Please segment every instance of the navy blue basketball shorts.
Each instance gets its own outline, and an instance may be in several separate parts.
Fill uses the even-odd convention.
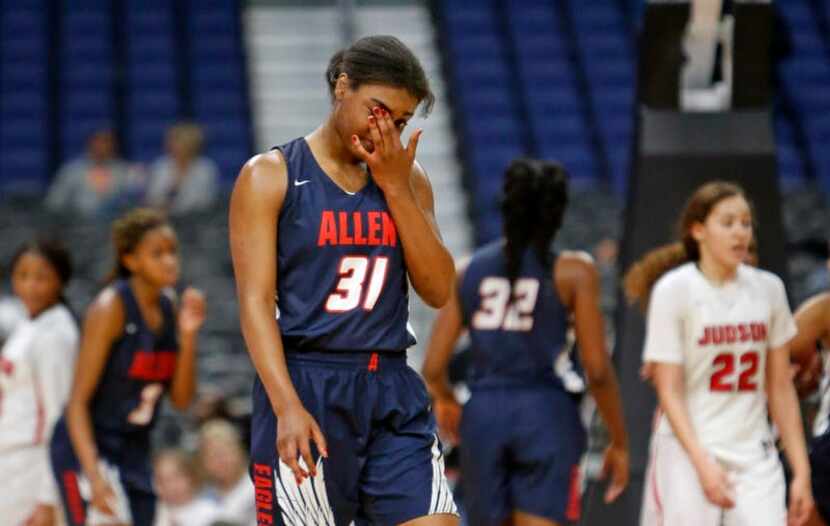
[[[830,431],[827,431],[822,434],[814,438],[811,445],[809,457],[811,466],[812,488],[815,504],[818,511],[824,521],[830,524]]]
[[[578,466],[586,444],[586,435],[578,414],[578,402],[569,394],[555,387],[523,387],[507,386],[473,388],[471,397],[464,407],[461,425],[461,462],[466,508],[471,526],[499,526],[515,511],[532,514],[564,525],[580,519],[580,482]]]
[[[115,514],[106,514],[91,506],[91,483],[84,475],[65,428],[62,422],[56,427],[50,446],[50,455],[53,471],[61,496],[67,524],[71,526],[91,526],[117,524],[128,524],[132,526],[153,526],[156,508],[156,498],[151,488],[147,472],[136,473],[112,461],[99,452],[99,471],[111,486],[116,497],[110,504]]]
[[[298,486],[291,470],[279,459],[276,449],[276,419],[266,393],[258,378],[254,382],[251,451],[251,475],[255,485],[258,525],[304,526],[308,525],[347,526],[351,524],[395,525],[423,516],[435,514],[458,514],[444,474],[443,458],[428,395],[420,376],[406,365],[405,353],[336,352],[287,352],[286,357],[292,382],[304,406],[316,420],[327,442],[328,458],[322,459],[312,445],[318,475],[306,479]]]

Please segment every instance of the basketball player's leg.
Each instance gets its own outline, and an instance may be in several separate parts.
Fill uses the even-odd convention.
[[[725,511],[723,526],[778,526],[787,522],[786,496],[786,486],[784,472],[775,449],[770,447],[764,458],[754,463],[744,471],[736,474],[734,480],[735,507]]]
[[[352,439],[350,424],[361,419],[356,418],[345,423],[337,411],[324,412],[325,394],[313,387],[338,389],[344,394],[348,388],[349,374],[332,367],[317,368],[288,361],[292,380],[304,406],[316,420],[327,440],[330,453],[328,460],[320,457],[312,444],[313,456],[316,463],[316,476],[307,478],[298,484],[290,468],[279,458],[276,448],[277,421],[262,384],[256,378],[253,393],[253,400],[250,474],[254,484],[257,515],[260,522],[282,526],[289,524],[308,524],[309,519],[326,524],[349,524],[354,518],[357,510],[358,492],[357,480],[360,469],[360,461],[355,453],[357,446]],[[307,470],[305,462],[300,458],[300,465]]]
[[[399,526],[456,526],[460,523],[458,515],[450,514],[434,514],[436,515],[423,516],[403,523]]]
[[[510,438],[509,429],[504,429],[500,422],[494,421],[495,416],[499,411],[493,409],[498,402],[489,390],[476,391],[464,407],[460,428],[461,439],[460,456],[464,488],[464,505],[469,523],[490,526],[512,526],[508,473],[504,460]]]
[[[367,447],[367,458],[360,477],[361,516],[369,524],[386,524],[428,526],[454,526],[459,524],[459,517],[448,482],[444,474],[444,459],[440,442],[436,435],[436,425],[430,410],[430,398],[419,375],[406,365],[405,357],[395,360],[381,360],[376,372],[367,373],[366,383],[377,387],[370,389],[375,418]]]
[[[580,519],[581,491],[579,463],[586,447],[586,434],[578,413],[578,407],[569,395],[557,389],[527,390],[511,392],[514,410],[508,413],[511,423],[509,490],[514,522],[518,526],[543,526],[571,524]]]
[[[513,514],[512,526],[560,526],[560,523],[541,516],[531,514],[519,511],[514,511]]]
[[[652,438],[653,470],[650,490],[659,502],[659,508],[655,509],[645,508],[641,513],[641,525],[661,524],[676,526],[720,526],[723,513],[722,509],[708,501],[701,486],[695,469],[683,447],[674,437],[666,435],[654,435]]]

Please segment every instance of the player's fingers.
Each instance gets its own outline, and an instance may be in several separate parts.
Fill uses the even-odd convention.
[[[379,127],[378,121],[378,117],[372,114],[369,118],[369,129],[370,137],[373,143],[374,147],[374,152],[377,152],[379,154],[385,152],[385,147],[383,143],[383,136]]]
[[[317,425],[317,422],[311,422],[311,439],[314,440],[314,445],[317,446],[317,451],[319,451],[323,458],[329,458],[329,448],[326,442],[326,438],[322,431],[320,431],[320,426]]]
[[[392,152],[394,148],[394,141],[393,137],[394,133],[394,129],[390,125],[391,121],[387,112],[381,108],[375,108],[375,116],[377,124],[377,127],[382,137],[382,152]]]
[[[310,438],[300,440],[299,449],[301,457],[305,464],[305,469],[312,477],[316,475],[316,464],[311,453],[311,450],[309,446],[309,442]]]
[[[298,484],[301,483],[306,474],[299,465],[297,458],[297,446],[295,440],[288,440],[279,452],[281,461],[286,464],[293,473]]]
[[[624,490],[626,485],[620,484],[616,483],[609,484],[608,488],[606,491],[604,498],[605,503],[610,503],[617,499]]]
[[[721,495],[720,499],[722,507],[726,508],[730,508],[734,507],[734,501],[729,494],[727,488],[723,487],[720,490]]]
[[[363,145],[360,141],[357,135],[352,135],[351,140],[357,151],[358,156],[364,161],[368,163],[371,158],[371,154],[365,149]]]
[[[416,154],[418,143],[423,132],[423,130],[419,128],[411,135],[406,149],[408,155],[410,159],[414,159]]]

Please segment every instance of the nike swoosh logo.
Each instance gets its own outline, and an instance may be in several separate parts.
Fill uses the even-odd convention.
[[[302,180],[304,181],[295,180],[294,183],[295,186],[301,186],[305,184],[310,182],[310,180]]]

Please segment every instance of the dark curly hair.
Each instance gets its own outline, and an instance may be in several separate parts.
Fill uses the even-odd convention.
[[[132,253],[142,240],[146,233],[161,227],[170,225],[165,215],[157,210],[146,208],[138,208],[128,212],[113,222],[112,227],[112,240],[115,251],[115,266],[108,277],[108,282],[117,279],[130,277],[131,272],[123,263],[123,256]]]
[[[507,168],[503,190],[504,197],[501,206],[505,238],[505,250],[507,274],[512,286],[519,273],[524,252],[529,247],[533,248],[540,262],[546,266],[552,264],[551,244],[562,223],[563,216],[568,202],[568,178],[566,170],[557,162],[529,159],[514,160]]]

